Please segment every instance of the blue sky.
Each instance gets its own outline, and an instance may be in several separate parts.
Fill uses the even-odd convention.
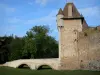
[[[56,18],[57,10],[58,12],[59,8],[62,8],[63,9],[66,3],[66,2],[71,1],[73,1],[75,5],[78,9],[80,13],[82,13],[86,20],[89,26],[96,26],[100,25],[100,0],[0,0],[0,36],[6,35],[10,35],[12,34],[16,35],[20,37],[24,36],[28,30],[32,28],[33,26],[38,25],[46,25],[50,28],[50,32],[49,34],[56,38],[58,41],[58,33],[56,25]]]

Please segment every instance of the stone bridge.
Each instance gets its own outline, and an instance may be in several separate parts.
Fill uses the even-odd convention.
[[[54,58],[50,59],[22,59],[13,61],[7,62],[4,64],[3,65],[3,66],[14,67],[12,68],[17,68],[22,65],[27,65],[30,69],[35,70],[36,70],[41,66],[46,65],[51,67],[52,69],[57,70],[58,70],[59,63],[59,59],[57,58]]]

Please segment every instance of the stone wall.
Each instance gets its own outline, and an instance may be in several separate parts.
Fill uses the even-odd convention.
[[[61,44],[60,57],[60,64],[61,64],[59,68],[62,70],[75,70],[79,69],[86,70],[100,70],[100,30],[99,26],[94,28],[95,27],[89,28],[85,28],[83,31],[81,20],[64,20],[64,26],[60,28],[60,44],[61,42],[60,46]]]
[[[79,55],[80,69],[84,69],[95,70],[100,70],[100,31],[96,28],[89,28],[84,31],[80,33],[79,32],[78,45]]]
[[[78,54],[78,53],[77,49],[78,51],[77,46],[77,40],[78,36],[77,38],[78,33],[77,35],[78,30],[80,33],[82,30],[81,20],[64,20],[64,27],[63,27],[59,30],[61,30],[61,36],[60,34],[61,38],[60,36],[61,48],[61,58],[60,56],[61,61],[60,59],[61,67],[59,68],[69,70],[79,69]]]

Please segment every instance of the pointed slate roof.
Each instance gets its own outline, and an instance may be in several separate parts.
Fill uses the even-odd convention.
[[[71,4],[72,6],[72,16],[73,18],[77,18],[82,17],[73,3],[67,3],[64,8],[63,13],[64,13],[64,17],[68,18],[68,5]]]
[[[66,20],[77,19],[81,19],[82,23],[83,29],[86,29],[88,26],[88,24],[87,24],[85,19],[84,18],[82,14],[80,14],[74,4],[72,3],[67,3],[64,8],[62,12],[62,10],[61,7],[57,15],[62,14],[64,17],[61,19]],[[69,17],[68,14],[68,8],[69,4],[73,5],[72,6],[72,17]]]
[[[58,14],[56,15],[61,15],[59,14],[63,15],[63,12],[61,8],[60,7]]]
[[[64,6],[63,12],[61,8],[60,9],[57,15],[62,14],[64,15],[64,18],[68,18],[68,8],[69,4],[73,5],[72,6],[72,18],[79,18],[84,16],[80,15],[80,14],[74,4],[72,3],[66,3],[65,8]]]
[[[64,16],[64,17],[68,17],[68,4],[66,4],[63,10]]]

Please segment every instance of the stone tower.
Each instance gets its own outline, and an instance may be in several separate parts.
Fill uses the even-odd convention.
[[[78,42],[77,44],[78,37],[78,33],[81,32],[83,32],[81,31],[88,27],[87,23],[85,21],[83,16],[81,15],[80,14],[73,3],[67,3],[62,11],[61,7],[57,15],[57,25],[59,32],[59,53],[60,67],[59,65],[60,69],[65,70],[63,69],[69,70],[73,70],[80,69],[79,53],[78,48]]]

